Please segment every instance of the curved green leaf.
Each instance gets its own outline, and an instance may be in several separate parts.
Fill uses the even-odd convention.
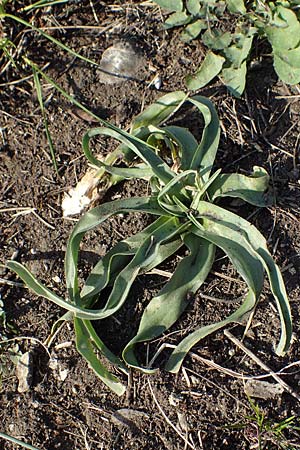
[[[109,136],[121,141],[125,146],[129,148],[149,166],[150,166],[155,175],[164,182],[170,181],[174,177],[174,172],[169,167],[153,150],[148,144],[133,136],[124,136],[124,134],[109,127],[100,127],[89,130],[83,137],[82,145],[84,153],[88,160],[94,165],[103,169],[104,163],[100,161],[94,156],[89,147],[90,139],[98,135]],[[114,170],[114,173],[118,174],[118,171]]]
[[[72,305],[63,299],[46,287],[39,281],[36,278],[26,267],[16,261],[11,260],[7,262],[7,267],[15,272],[29,288],[31,290],[37,295],[45,298],[51,301],[64,308],[69,309],[66,306]]]
[[[171,138],[175,140],[179,147],[180,169],[183,170],[187,170],[190,166],[193,156],[198,146],[198,142],[193,135],[188,129],[182,127],[174,126],[165,126],[163,129]]]
[[[97,310],[97,318],[100,319],[110,316],[119,310],[126,300],[131,287],[140,271],[151,264],[157,265],[156,261],[159,256],[159,250],[162,243],[170,239],[174,236],[179,235],[186,229],[186,225],[180,225],[175,218],[171,218],[154,231],[144,240],[131,261],[117,274],[109,297],[105,305],[101,310]]]
[[[211,185],[208,189],[207,192],[210,201],[214,202],[219,197],[225,197],[227,196],[240,198],[247,202],[256,206],[266,206],[269,204],[267,192],[269,185],[269,176],[266,170],[260,167],[254,166],[252,175],[250,177],[240,174],[220,174],[216,180]]]
[[[199,109],[203,116],[205,124],[201,141],[196,150],[189,168],[200,171],[204,182],[205,182],[209,179],[215,158],[219,143],[220,135],[220,130],[219,121],[216,109],[210,100],[204,97],[196,95],[190,98],[189,101]]]
[[[131,257],[135,254],[147,237],[151,236],[151,234],[170,219],[166,217],[160,217],[142,231],[132,236],[117,243],[110,251],[105,254],[93,268],[85,282],[80,294],[81,296],[81,302],[84,303],[90,300],[108,285],[114,281],[117,273],[119,273],[130,261]],[[175,249],[179,248],[175,243]]]
[[[179,370],[185,357],[192,347],[197,344],[200,340],[213,333],[217,331],[221,328],[233,322],[238,322],[242,320],[245,315],[251,311],[255,307],[256,299],[253,291],[249,290],[249,291],[242,305],[232,314],[225,319],[219,322],[209,325],[200,328],[196,330],[181,341],[179,345],[175,348],[166,364],[165,369],[172,373],[177,373]]]
[[[214,260],[215,250],[215,246],[206,241],[191,234],[187,234],[184,238],[184,242],[191,253],[180,262],[170,280],[158,294],[150,301],[143,314],[137,335],[128,343],[123,352],[123,359],[128,365],[142,370],[147,373],[153,372],[153,370],[142,367],[139,364],[134,353],[134,347],[136,343],[150,340],[160,335],[174,324],[189,303],[189,294],[195,293],[198,288],[202,285],[211,269]]]
[[[160,125],[176,112],[187,99],[188,95],[181,91],[175,91],[162,96],[158,99],[152,104],[150,106],[146,107],[144,111],[137,115],[132,122],[131,129],[131,133],[136,132],[136,130],[142,128],[150,126],[156,126]]]
[[[205,86],[219,74],[223,66],[225,59],[223,56],[216,54],[211,51],[208,51],[200,67],[196,72],[196,73],[192,75],[188,75],[186,78],[186,84],[189,90],[196,90],[201,88]]]
[[[219,235],[226,236],[226,233],[230,233],[235,232],[235,240],[241,239],[251,247],[252,253],[260,262],[266,271],[269,279],[271,290],[275,299],[281,323],[281,334],[279,342],[277,346],[276,353],[280,355],[284,354],[288,349],[290,344],[292,333],[292,324],[290,307],[283,279],[279,269],[269,252],[267,247],[266,240],[258,230],[246,220],[224,209],[206,202],[200,202],[198,209],[200,218],[201,217],[208,221],[207,230],[204,237],[208,235],[208,231],[215,231]],[[235,264],[239,272],[244,276],[239,267]],[[249,270],[252,265],[248,265]],[[226,253],[229,253],[227,248]]]
[[[77,273],[77,266],[79,247],[81,240],[86,232],[98,226],[113,215],[126,212],[147,212],[158,216],[165,215],[164,211],[160,209],[155,199],[151,197],[144,197],[140,198],[132,198],[117,200],[103,204],[87,212],[79,221],[74,228],[68,242],[65,261],[65,265],[66,281],[69,294],[72,301],[80,301],[79,296]],[[81,317],[85,318],[89,319],[89,317]]]
[[[85,358],[89,365],[103,382],[115,393],[120,396],[124,394],[127,388],[118,380],[118,378],[111,374],[100,361],[96,354],[96,349],[100,350],[109,361],[114,364],[119,366],[123,366],[116,356],[112,354],[109,350],[103,343],[95,332],[89,321],[85,321],[74,317],[75,332],[76,336],[76,347],[79,353]]]

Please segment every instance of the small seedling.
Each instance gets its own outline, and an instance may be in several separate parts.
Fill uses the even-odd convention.
[[[296,450],[292,442],[286,438],[285,432],[289,431],[298,434],[300,430],[299,421],[295,416],[291,416],[278,422],[272,419],[268,419],[262,409],[254,402],[252,398],[248,396],[248,400],[250,404],[253,414],[247,415],[245,416],[243,421],[234,424],[226,427],[230,429],[243,429],[247,440],[251,442],[251,448],[256,448],[260,450],[268,449],[271,443],[277,448],[283,450]]]
[[[172,326],[190,303],[190,299],[206,280],[215,258],[216,247],[222,248],[248,286],[248,292],[237,310],[221,321],[197,329],[183,339],[171,354],[165,369],[177,373],[186,355],[193,346],[205,337],[232,322],[238,322],[255,309],[262,290],[265,271],[268,277],[281,322],[281,335],[276,351],[280,355],[288,351],[292,330],[290,308],[282,276],[267,248],[266,241],[260,232],[246,220],[218,205],[220,198],[235,197],[257,206],[266,206],[269,176],[263,168],[254,166],[252,176],[222,173],[218,170],[212,170],[219,143],[220,129],[217,113],[212,103],[206,98],[199,96],[188,98],[184,92],[178,91],[161,97],[133,120],[130,134],[103,120],[104,126],[90,130],[83,138],[83,151],[90,162],[100,170],[119,178],[148,179],[152,192],[150,196],[121,199],[102,204],[87,212],[75,226],[68,241],[65,262],[65,273],[68,295],[67,299],[60,297],[43,285],[20,263],[13,261],[8,262],[8,267],[16,272],[33,292],[50,300],[68,311],[62,320],[74,320],[77,348],[102,380],[119,395],[124,392],[124,387],[116,377],[109,372],[97,356],[99,352],[120,369],[126,372],[128,367],[136,368],[146,373],[153,373],[155,369],[142,366],[135,355],[136,344],[154,339],[162,334]],[[122,360],[112,353],[97,334],[92,324],[93,320],[102,320],[116,313],[125,303],[130,294],[130,290],[138,275],[152,270],[184,246],[188,253],[179,263],[171,278],[145,308],[137,333],[124,347]],[[81,288],[78,279],[78,260],[81,241],[87,232],[100,226],[104,221],[119,213],[145,212],[157,218],[142,231],[118,243],[95,265]],[[96,136],[109,136],[119,141],[118,152],[132,162],[128,167],[117,167],[96,159],[90,148],[90,140]],[[200,142],[184,127],[163,125],[186,101],[197,108],[203,117],[205,124]],[[104,307],[96,309],[99,299],[104,303]],[[107,298],[107,287],[111,291]]]

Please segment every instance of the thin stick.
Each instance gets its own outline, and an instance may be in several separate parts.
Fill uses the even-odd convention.
[[[285,382],[271,369],[263,362],[250,350],[246,347],[236,338],[227,330],[224,330],[224,335],[228,338],[247,355],[262,368],[272,376],[286,391],[294,397],[300,402],[300,395],[296,392]]]
[[[184,435],[179,432],[179,431],[173,424],[167,416],[158,402],[153,391],[152,386],[149,379],[147,380],[148,382],[149,388],[152,395],[154,401],[160,412],[168,424],[183,440],[187,446],[188,446],[194,450],[195,450],[195,447],[188,441]]]
[[[0,277],[0,284],[2,284],[12,286],[21,287],[25,287],[25,285],[24,284],[20,282],[16,282]]]

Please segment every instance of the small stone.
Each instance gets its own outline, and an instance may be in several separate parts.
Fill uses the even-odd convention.
[[[283,393],[284,389],[280,384],[276,383],[272,383],[264,381],[254,380],[247,380],[245,384],[245,392],[248,396],[257,398],[268,399],[273,399],[278,396],[279,396]]]
[[[296,271],[295,267],[290,267],[288,270],[291,275],[296,275],[297,271]]]
[[[58,359],[54,357],[52,357],[49,361],[48,365],[51,370],[56,370],[58,367]]]
[[[55,283],[60,284],[62,282],[60,277],[56,275],[57,276],[53,276],[52,279]]]
[[[184,432],[188,433],[189,431],[189,427],[185,413],[177,412],[178,422],[178,424],[181,430]]]
[[[120,42],[104,50],[100,63],[101,74],[100,72],[100,83],[111,84],[116,84],[134,78],[142,63],[141,57],[136,52],[134,48],[127,42]]]
[[[145,418],[148,418],[148,415],[144,412],[128,408],[123,408],[116,411],[112,414],[111,419],[114,424],[120,428],[127,428],[132,431],[136,431],[143,428]]]
[[[183,399],[181,395],[179,394],[171,393],[169,396],[169,404],[172,406],[178,406],[182,400]]]
[[[65,381],[66,377],[67,378],[69,371],[68,369],[60,369],[59,372],[59,377],[60,381],[63,381],[61,382]]]

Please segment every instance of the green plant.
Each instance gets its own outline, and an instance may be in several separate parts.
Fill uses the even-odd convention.
[[[7,433],[0,432],[0,438],[13,443],[23,448],[30,450],[39,450],[38,448],[24,442],[18,439],[6,434]]]
[[[276,351],[280,355],[288,350],[292,331],[290,309],[282,277],[267,248],[266,241],[257,229],[243,218],[217,205],[219,199],[227,196],[240,198],[256,206],[266,206],[269,177],[264,168],[254,167],[252,176],[237,174],[222,174],[220,170],[213,172],[213,166],[219,142],[220,132],[219,120],[213,104],[206,98],[199,96],[188,98],[184,92],[179,91],[163,96],[133,120],[130,134],[103,120],[105,126],[90,130],[83,138],[83,150],[89,161],[112,176],[120,178],[140,178],[149,180],[152,192],[151,196],[122,199],[100,205],[86,213],[75,226],[68,241],[65,262],[65,272],[68,300],[61,298],[39,282],[22,264],[9,260],[8,267],[19,275],[29,288],[38,295],[47,298],[68,311],[62,320],[74,320],[77,348],[102,380],[118,394],[124,393],[124,387],[115,376],[110,374],[98,357],[98,351],[112,364],[126,372],[129,366],[151,374],[155,369],[141,366],[136,357],[135,348],[137,343],[150,340],[162,334],[175,323],[189,303],[190,296],[199,289],[210,272],[214,260],[216,246],[225,252],[248,285],[248,291],[241,306],[232,314],[220,322],[201,327],[186,337],[175,349],[167,363],[167,371],[177,372],[190,348],[206,336],[232,322],[238,322],[248,313],[254,310],[263,287],[264,270],[268,276],[281,321],[281,337]],[[130,288],[138,275],[153,269],[177,251],[181,246],[186,246],[189,254],[181,260],[171,278],[145,308],[137,333],[125,347],[122,354],[123,361],[113,354],[98,336],[92,324],[93,320],[102,320],[112,315],[123,306],[130,292]],[[93,268],[80,289],[77,271],[80,244],[85,234],[98,226],[113,215],[141,211],[157,216],[155,221],[139,233],[121,241],[106,254]],[[186,102],[193,104],[201,113],[205,123],[200,144],[187,128],[162,125]],[[96,159],[90,149],[90,140],[98,135],[111,137],[120,142],[117,152],[131,162],[125,167],[116,167]],[[103,298],[103,289],[110,287],[110,296]],[[101,309],[96,309],[99,298],[106,303]]]
[[[187,87],[192,90],[198,89],[208,84],[212,79],[218,75],[233,95],[240,96],[245,89],[247,68],[247,60],[250,54],[254,37],[267,38],[271,45],[275,71],[280,79],[289,84],[296,84],[300,82],[300,38],[299,1],[279,1],[271,2],[235,0],[218,1],[214,0],[175,0],[171,1],[161,0],[153,0],[160,6],[172,12],[164,24],[167,29],[180,26],[185,26],[180,38],[186,43],[200,36],[202,41],[208,50],[202,64],[195,74],[187,76],[186,81]],[[230,26],[223,18],[227,16],[230,20]],[[232,21],[235,25],[234,31],[228,31],[232,26]]]
[[[16,55],[16,45],[13,41],[13,36],[9,39],[5,36],[5,32],[10,36],[14,35],[11,23],[14,23],[15,27],[18,31],[18,36],[22,35],[21,30],[30,31],[35,33],[54,44],[59,48],[73,56],[93,65],[100,66],[97,63],[81,55],[41,29],[33,25],[37,9],[46,8],[59,4],[67,3],[69,0],[55,0],[51,1],[45,0],[40,0],[24,7],[20,9],[14,14],[7,11],[9,5],[7,1],[1,0],[0,5],[0,62],[3,61],[3,65],[0,69],[0,73],[6,72],[11,64],[18,71],[22,73],[24,69],[24,61],[28,62],[27,55],[27,45],[22,46]],[[32,70],[32,74],[36,91],[37,97],[41,111],[46,136],[54,169],[58,175],[58,169],[54,147],[48,125],[47,114],[43,99],[42,88],[38,74],[33,63],[26,63],[25,68],[29,66]]]
[[[286,438],[285,432],[288,431],[293,432],[294,430],[297,434],[300,429],[299,424],[299,420],[295,416],[291,416],[278,422],[272,419],[268,419],[262,409],[253,401],[251,397],[248,398],[253,414],[244,416],[244,420],[233,425],[226,427],[232,429],[245,429],[245,435],[252,445],[259,450],[268,449],[271,442],[279,449],[288,450],[295,450],[293,443]]]

